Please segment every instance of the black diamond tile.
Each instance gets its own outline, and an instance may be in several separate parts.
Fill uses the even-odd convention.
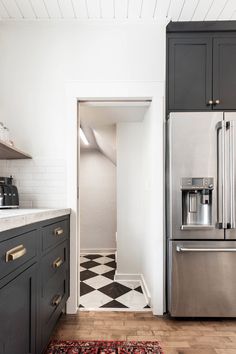
[[[83,282],[80,282],[80,296],[82,296],[95,290],[95,289]]]
[[[84,308],[84,306],[80,304],[79,307],[80,308]]]
[[[112,298],[113,299],[115,299],[122,295],[123,295],[128,292],[132,290],[131,289],[119,283],[115,282],[113,282],[103,287],[98,289],[99,291]]]
[[[111,262],[104,264],[106,265],[115,269],[116,269],[116,262],[115,261],[111,261]]]
[[[147,305],[143,308],[151,308],[149,307],[151,306]]]
[[[102,274],[104,276],[112,280],[114,280],[115,272],[115,270],[111,270],[113,271],[110,271],[106,273]]]
[[[80,280],[83,281],[91,278],[97,276],[97,274],[89,270],[85,270],[81,272],[80,273]]]
[[[134,290],[142,294],[143,294],[143,292],[141,286],[138,287],[134,289]]]
[[[115,259],[115,254],[111,254],[109,255],[105,256],[112,259]]]
[[[81,266],[87,269],[89,269],[96,266],[100,265],[100,264],[92,260],[88,261],[87,261],[83,263],[81,263]]]
[[[97,254],[89,254],[91,255],[86,255],[83,257],[90,259],[91,260],[101,257],[101,255]]]
[[[106,304],[105,304],[99,308],[129,308],[123,304],[122,304],[119,302],[115,300],[112,300],[112,301]]]

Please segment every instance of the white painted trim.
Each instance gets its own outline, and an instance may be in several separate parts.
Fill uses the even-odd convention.
[[[143,275],[144,274],[140,274],[140,281],[144,296],[145,296],[146,301],[149,306],[151,306],[152,300],[151,302],[151,297],[150,292],[148,288],[147,284]]]
[[[91,254],[111,254],[116,252],[116,248],[81,248],[80,250],[80,254],[82,255]]]
[[[160,162],[160,166],[164,166],[163,139],[163,134],[164,118],[163,114],[159,109],[159,98],[164,96],[164,82],[150,81],[126,81],[122,82],[118,81],[93,82],[88,80],[79,82],[77,81],[65,83],[65,87],[67,104],[67,166],[67,207],[71,208],[70,264],[71,268],[70,281],[70,297],[67,304],[67,313],[75,314],[78,309],[79,289],[80,277],[78,263],[80,251],[80,238],[78,224],[78,205],[77,196],[78,174],[78,160],[77,155],[78,151],[77,126],[77,102],[81,100],[108,99],[152,99],[152,106],[157,109],[158,127],[161,133],[159,140],[159,156],[157,156]],[[160,232],[158,232],[156,242],[159,247],[156,247],[156,260],[157,258],[156,280],[152,290],[153,296],[152,301],[153,313],[157,315],[162,315],[164,311],[164,254],[163,250],[164,238],[164,218],[160,224]],[[160,190],[158,210],[157,214],[162,215],[164,210],[163,199],[163,190]],[[160,172],[160,185],[164,186],[163,177]]]

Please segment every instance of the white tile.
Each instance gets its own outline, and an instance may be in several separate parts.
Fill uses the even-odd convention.
[[[94,289],[98,289],[109,284],[113,282],[112,280],[105,277],[101,275],[98,275],[98,276],[90,278],[90,279],[84,281],[84,283],[85,283],[90,286],[94,288]]]
[[[90,259],[87,258],[83,256],[81,256],[80,259],[80,264],[81,264],[90,260]]]
[[[91,268],[91,272],[92,271],[98,274],[103,274],[112,270],[114,269],[110,267],[105,265],[101,265]]]
[[[140,283],[139,281],[116,281],[116,282],[121,284],[127,287],[128,287],[133,290],[134,289],[142,285]]]
[[[80,272],[84,271],[85,270],[87,269],[81,266],[80,267]]]
[[[80,297],[80,304],[89,309],[89,308],[93,308],[100,307],[105,304],[111,301],[112,299],[106,295],[102,293],[97,290],[94,291]]]
[[[134,290],[131,291],[121,296],[116,299],[119,303],[120,302],[131,309],[132,310],[139,310],[143,308],[147,305],[144,295]]]
[[[112,259],[105,256],[98,258],[95,259],[95,261],[101,264],[105,264],[111,262],[112,260]]]

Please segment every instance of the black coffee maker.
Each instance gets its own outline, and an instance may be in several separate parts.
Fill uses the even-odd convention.
[[[0,209],[14,208],[18,208],[19,206],[19,197],[17,187],[12,184],[13,178],[12,176],[8,177],[0,177]]]

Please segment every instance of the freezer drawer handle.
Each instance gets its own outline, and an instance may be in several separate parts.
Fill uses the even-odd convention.
[[[177,246],[176,249],[177,252],[236,252],[236,248],[188,248]]]

